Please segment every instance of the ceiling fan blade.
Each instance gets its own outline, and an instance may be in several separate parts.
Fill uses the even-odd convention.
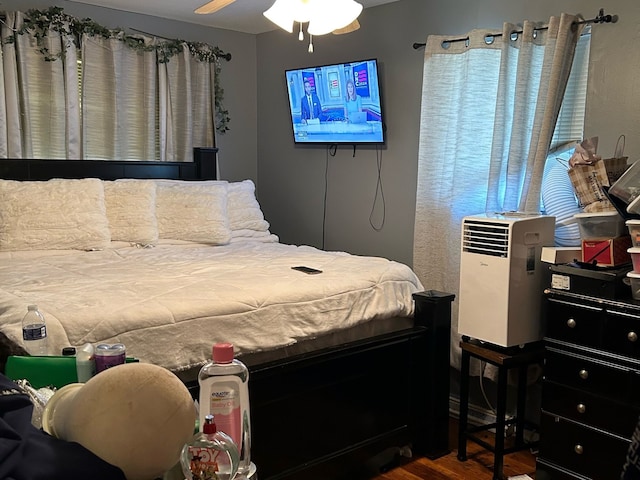
[[[333,30],[332,33],[336,35],[349,33],[357,30],[361,27],[357,19],[355,19],[355,20],[346,26],[339,29]]]
[[[196,9],[193,13],[200,14],[208,14],[213,13],[220,10],[225,7],[234,2],[236,0],[212,0],[207,3]]]

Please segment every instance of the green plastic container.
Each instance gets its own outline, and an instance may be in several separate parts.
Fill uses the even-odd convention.
[[[73,356],[9,356],[6,363],[5,374],[9,379],[14,380],[27,379],[33,388],[51,387],[60,388],[68,384],[78,382],[76,366],[76,358]],[[137,358],[127,357],[126,363],[139,362]]]

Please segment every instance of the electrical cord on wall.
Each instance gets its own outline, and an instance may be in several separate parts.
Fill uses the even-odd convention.
[[[386,217],[386,203],[384,195],[381,172],[382,168],[382,150],[376,145],[376,153],[377,175],[376,189],[371,210],[369,217],[369,222],[372,228],[377,231],[381,231],[384,226]],[[327,146],[325,160],[325,182],[323,212],[322,233],[322,244],[321,248],[325,250],[326,222],[328,188],[329,174],[329,157],[335,157],[337,152],[337,144],[332,144]],[[382,217],[378,225],[373,218],[378,201],[380,197],[382,204]],[[356,148],[354,144],[353,156],[355,157]]]
[[[380,148],[376,145],[377,177],[376,189],[374,198],[369,218],[369,222],[373,229],[377,231],[381,231],[384,225],[386,216],[386,204],[384,196],[381,173],[382,165],[382,152]],[[375,225],[374,222],[373,217],[379,194],[382,202],[382,218],[379,225]]]
[[[323,211],[322,234],[322,242],[321,249],[324,250],[325,248],[326,221],[327,199],[328,191],[329,169],[329,156],[335,157],[337,150],[337,144],[327,145],[325,163],[325,185],[324,194]]]

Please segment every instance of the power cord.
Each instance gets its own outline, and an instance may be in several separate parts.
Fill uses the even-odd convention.
[[[325,185],[324,192],[323,211],[322,232],[322,236],[321,249],[325,251],[326,224],[327,202],[328,191],[329,171],[329,156],[335,157],[337,151],[337,147],[336,143],[331,145],[327,145],[325,160]]]
[[[482,394],[487,405],[493,414],[497,419],[497,410],[491,403],[486,393],[484,386],[484,376],[487,364],[488,363],[484,361],[480,361],[480,367],[479,384]],[[515,432],[515,425],[509,424],[505,430],[505,436],[508,437],[512,436]],[[510,420],[514,417],[509,417]]]
[[[487,405],[493,414],[495,415],[497,414],[496,409],[489,400],[484,387],[484,381],[483,381],[487,363],[483,361],[480,361],[480,367],[479,384],[482,394]]]
[[[376,189],[369,217],[369,222],[372,228],[377,231],[381,231],[384,226],[386,217],[386,203],[384,193],[381,173],[382,167],[382,150],[376,145],[376,153],[377,175]],[[326,224],[327,205],[329,174],[329,157],[335,157],[337,152],[337,144],[327,145],[325,159],[325,183],[323,209],[322,234],[322,244],[321,249],[325,250]],[[382,217],[380,223],[376,226],[374,219],[375,208],[378,202],[379,197],[382,203]],[[356,148],[354,144],[353,156],[355,157]]]
[[[377,231],[381,231],[384,226],[386,215],[386,205],[383,188],[381,173],[382,165],[382,152],[378,145],[376,147],[376,154],[377,170],[378,174],[377,177],[376,189],[371,211],[369,218],[369,222],[372,228]],[[377,227],[374,223],[373,217],[379,194],[382,202],[382,218],[380,223]]]

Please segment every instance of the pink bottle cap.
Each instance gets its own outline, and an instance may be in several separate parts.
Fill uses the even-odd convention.
[[[231,363],[234,358],[234,349],[233,344],[229,343],[218,343],[213,346],[212,355],[214,362],[219,363]]]

